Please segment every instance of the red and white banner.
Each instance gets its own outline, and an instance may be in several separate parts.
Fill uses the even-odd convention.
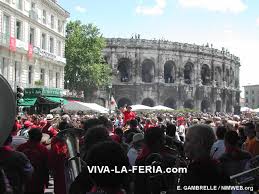
[[[15,52],[16,52],[16,38],[12,37],[10,37],[10,46],[9,47],[10,51]]]
[[[31,59],[33,54],[33,46],[30,44],[28,44],[28,58]]]

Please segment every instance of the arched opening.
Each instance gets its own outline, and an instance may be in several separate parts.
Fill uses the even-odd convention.
[[[201,76],[202,84],[205,85],[209,85],[210,83],[210,76],[211,78],[210,73],[210,69],[208,65],[204,64],[202,67],[201,72]]]
[[[184,108],[193,109],[194,107],[194,105],[193,100],[189,99],[190,100],[186,100],[184,103]]]
[[[118,108],[124,107],[124,106],[128,105],[132,105],[131,99],[130,101],[128,98],[121,98],[118,102]]]
[[[174,83],[175,77],[175,69],[176,71],[175,65],[173,61],[167,61],[164,65],[164,77],[165,83]]]
[[[176,109],[177,108],[175,99],[173,98],[169,98],[165,101],[164,106],[174,109]]]
[[[148,83],[149,83],[153,82],[154,76],[154,67],[155,65],[153,61],[149,59],[146,59],[142,64],[142,81]]]
[[[132,65],[131,64],[130,60],[126,58],[123,58],[119,60],[118,65],[118,69],[121,82],[126,82],[130,81],[130,69]]]
[[[222,101],[218,100],[216,102],[216,112],[221,112],[221,102]]]
[[[105,103],[105,99],[101,98],[97,98],[94,102],[99,105],[100,105],[104,107],[106,106]]]
[[[231,100],[227,100],[226,105],[226,112],[228,113],[232,113],[232,101]]]
[[[210,110],[210,104],[209,100],[205,99],[201,102],[201,111],[204,112],[209,112]]]
[[[144,105],[148,106],[153,107],[155,104],[153,100],[149,98],[145,98],[142,102],[142,105]]]
[[[230,72],[228,68],[226,71],[226,78],[225,76],[226,85],[229,86],[230,84]]]
[[[233,84],[235,79],[234,76],[234,72],[231,66],[230,68],[230,79],[229,84],[232,85]]]
[[[193,64],[189,62],[185,65],[184,70],[184,82],[187,84],[191,84],[192,82],[192,74]]]
[[[215,70],[215,77],[216,85],[219,86],[220,86],[220,82],[222,81],[221,72],[221,68],[220,67],[216,67]]]

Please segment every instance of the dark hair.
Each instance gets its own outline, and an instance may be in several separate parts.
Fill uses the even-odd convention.
[[[239,140],[238,133],[235,131],[229,130],[231,131],[227,131],[225,135],[225,142],[233,146],[236,146],[237,145]]]
[[[216,135],[218,139],[224,139],[225,133],[226,135],[227,130],[225,126],[221,126],[217,127],[216,131]]]
[[[174,137],[176,132],[176,126],[175,125],[170,123],[170,124],[167,125],[166,130],[166,135],[171,136],[169,137]]]
[[[115,134],[121,137],[123,136],[123,132],[122,128],[119,128],[119,127],[115,129],[114,132]]]
[[[130,127],[136,128],[138,125],[138,121],[135,119],[134,119],[130,121]]]
[[[144,138],[145,142],[148,147],[152,147],[158,144],[159,143],[163,144],[161,143],[163,142],[161,142],[164,136],[164,131],[159,127],[154,127],[147,129],[145,133]]]
[[[9,135],[6,140],[5,139],[4,145],[8,145],[12,143],[13,137],[12,139],[12,135]]]
[[[127,155],[119,144],[111,141],[107,141],[109,142],[101,142],[92,146],[87,155],[86,160],[87,165],[91,167],[92,166],[100,166],[98,167],[108,166],[110,170],[111,169],[116,169],[114,168],[120,169],[124,166],[129,167],[129,163]],[[120,174],[113,172],[109,172],[111,173],[91,173],[90,175],[94,181],[97,187],[105,188],[110,189],[119,189],[125,182],[127,177],[127,173],[120,173]]]
[[[160,122],[164,121],[163,120],[161,116],[157,116],[158,121]]]
[[[89,119],[85,121],[83,127],[86,131],[91,128],[95,127],[99,125],[102,125],[104,123],[102,121],[96,118],[92,119]]]
[[[130,133],[126,135],[125,139],[125,143],[130,144],[133,140],[133,136],[137,133],[131,132]]]
[[[42,138],[42,133],[40,129],[38,128],[34,128],[30,129],[28,133],[29,137],[29,140],[32,141],[36,142],[40,142]]]
[[[104,124],[102,125],[107,126],[109,122],[108,118],[105,116],[99,116],[98,118],[101,124]]]
[[[111,140],[108,133],[107,129],[103,126],[101,127],[97,127],[91,128],[88,130],[87,131],[84,138],[85,142],[84,143],[84,150],[85,154],[83,155],[87,155],[86,154],[91,147],[95,144],[100,142],[105,141]]]

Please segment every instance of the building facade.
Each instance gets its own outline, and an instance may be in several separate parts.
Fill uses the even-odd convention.
[[[70,14],[57,4],[56,0],[0,0],[0,72],[8,81],[12,87],[21,86],[25,88],[37,87],[64,88],[64,69],[66,62],[64,55],[65,41],[65,26],[66,20]]]
[[[244,106],[254,109],[255,109],[259,108],[259,85],[246,85],[248,86],[244,86],[245,98]]]
[[[142,104],[150,106],[163,105],[176,109],[190,108],[198,111],[209,112],[238,112],[240,108],[239,103],[240,96],[239,81],[239,74],[240,62],[239,58],[222,49],[222,51],[206,46],[200,46],[159,40],[129,39],[112,38],[107,40],[107,45],[104,51],[104,57],[107,63],[111,65],[113,70],[113,84],[112,92],[119,107],[129,104]]]

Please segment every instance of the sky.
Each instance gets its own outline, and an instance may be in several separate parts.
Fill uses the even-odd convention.
[[[200,45],[212,44],[214,48],[221,49],[223,47],[229,50],[229,52],[239,57],[241,62],[240,75],[240,86],[255,84],[259,84],[259,62],[258,58],[259,52],[259,0],[58,0],[59,4],[71,14],[69,20],[81,20],[83,24],[92,23],[99,28],[104,37],[111,38],[130,38],[135,34],[140,34],[140,38],[147,39],[163,39],[175,42],[190,43],[194,43]]]

